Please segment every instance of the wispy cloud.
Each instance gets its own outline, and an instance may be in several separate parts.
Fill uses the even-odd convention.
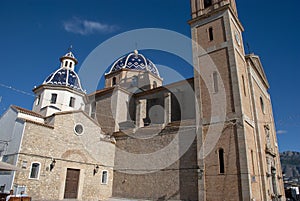
[[[289,133],[285,130],[279,130],[278,129],[277,134],[284,134]]]
[[[118,28],[118,26],[114,25],[110,25],[99,22],[93,21],[85,20],[75,17],[70,20],[66,21],[63,22],[64,29],[68,32],[69,32],[82,35],[88,35],[98,33],[110,33],[116,31]]]

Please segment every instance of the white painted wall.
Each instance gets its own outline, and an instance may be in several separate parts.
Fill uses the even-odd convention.
[[[5,141],[8,143],[6,149],[3,154],[6,155],[10,155],[10,161],[8,161],[14,165],[16,165],[18,153],[20,149],[23,132],[25,124],[23,121],[17,119],[18,113],[11,108],[9,108],[0,119],[0,139],[1,141]],[[4,185],[5,183],[5,191],[8,192],[12,187],[14,175],[14,172],[10,172],[10,174],[6,174],[2,175],[0,173],[0,185]]]
[[[129,114],[128,109],[129,111],[128,105],[129,107],[129,101],[130,97],[128,93],[124,92],[123,90],[117,89],[114,93],[113,100],[112,102],[114,103],[113,106],[116,106],[111,110],[115,112],[115,119],[117,127],[119,123],[128,121],[129,120]],[[114,99],[115,98],[118,100],[114,101]],[[118,130],[118,128],[115,129]]]
[[[33,105],[33,111],[40,114],[47,116],[49,116],[56,112],[66,111],[79,110],[84,110],[84,104],[85,106],[84,99],[84,95],[78,95],[80,94],[70,92],[70,91],[58,89],[46,89],[37,94],[38,97],[40,94],[40,102],[37,106],[36,101],[36,99]],[[57,99],[55,104],[51,104],[51,97],[53,93],[57,95]],[[71,96],[75,98],[75,103],[74,107],[70,107],[69,104]],[[51,108],[46,108],[50,106],[54,106]],[[54,109],[54,108],[58,108],[59,109]]]

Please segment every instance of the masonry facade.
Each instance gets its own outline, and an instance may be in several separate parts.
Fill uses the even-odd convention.
[[[245,56],[242,38],[243,28],[238,18],[235,0],[226,1],[220,0],[209,1],[203,0],[193,0],[192,5],[192,18],[189,22],[192,29],[192,38],[196,43],[193,48],[195,68],[195,91],[200,107],[199,141],[203,143],[209,135],[208,128],[214,127],[224,123],[224,127],[220,138],[216,144],[214,151],[198,161],[199,166],[205,170],[205,179],[200,182],[199,189],[199,199],[208,200],[281,200],[284,195],[280,163],[273,116],[271,106],[270,96],[267,91],[269,86],[258,56],[252,54]],[[224,89],[224,94],[226,98],[225,121],[219,121],[224,113],[217,112],[213,114],[207,105],[212,105],[214,99],[219,100],[218,94],[223,92],[219,89]],[[220,150],[223,155],[225,169],[216,176],[217,170],[209,167],[216,165],[219,157],[220,161]],[[203,63],[207,63],[207,54],[211,58],[215,68],[209,71]],[[217,119],[213,124],[209,119]],[[209,75],[213,79],[206,79]],[[200,72],[205,72],[203,76]]]
[[[16,195],[24,191],[31,196],[33,200],[62,200],[66,199],[89,200],[103,200],[112,196],[113,174],[115,147],[115,140],[103,131],[97,122],[84,112],[84,106],[87,101],[86,93],[82,90],[78,76],[74,70],[74,67],[77,62],[73,54],[69,52],[61,58],[61,66],[45,80],[43,84],[33,90],[36,95],[33,105],[32,111],[16,106],[11,106],[2,116],[0,120],[1,134],[1,142],[5,142],[2,146],[4,152],[1,160],[15,165],[21,169],[21,171],[13,172],[1,171],[0,176],[1,186],[4,185],[6,193],[13,188]]]
[[[3,160],[21,167],[23,171],[12,173],[4,172],[0,177],[6,186],[6,191],[14,187],[18,190],[22,188],[36,200],[60,200],[64,199],[91,200],[103,200],[115,197],[134,199],[163,200],[201,200],[210,201],[227,200],[254,201],[285,200],[271,100],[268,92],[269,84],[258,56],[253,54],[245,55],[242,37],[243,28],[238,18],[235,0],[191,0],[191,17],[190,23],[193,42],[194,78],[189,79],[163,86],[163,79],[154,63],[137,50],[121,57],[113,63],[105,77],[105,87],[87,95],[81,86],[80,80],[74,69],[78,62],[71,51],[62,57],[60,67],[45,80],[43,84],[33,90],[36,96],[32,111],[13,106],[0,118],[0,126],[5,130],[1,135],[1,141],[6,142]]]

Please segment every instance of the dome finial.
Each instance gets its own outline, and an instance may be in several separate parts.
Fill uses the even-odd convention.
[[[135,48],[134,52],[137,56],[138,54],[138,50],[136,49]]]
[[[71,52],[73,47],[72,48],[72,44],[71,44],[68,49],[69,52]]]

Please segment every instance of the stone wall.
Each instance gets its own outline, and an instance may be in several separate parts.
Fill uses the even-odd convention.
[[[197,184],[198,180],[197,165],[197,147],[195,137],[195,133],[194,124],[190,122],[188,124],[178,123],[172,123],[163,129],[158,129],[153,126],[141,128],[135,132],[115,133],[116,139],[117,138],[113,188],[113,196],[118,197],[157,200],[198,200]]]
[[[31,196],[33,200],[63,200],[64,195],[67,168],[80,170],[78,190],[78,200],[100,200],[111,196],[112,192],[113,171],[114,159],[114,144],[103,135],[99,126],[84,114],[81,112],[76,113],[67,113],[55,116],[53,128],[43,126],[28,122],[26,124],[18,162],[18,166],[24,169],[16,173],[14,184],[21,185],[25,185],[27,193]],[[30,179],[31,163],[39,163],[41,168],[37,179]],[[79,123],[84,126],[84,132],[80,135],[76,135],[74,131],[74,126]],[[102,170],[108,170],[108,184],[101,184]],[[50,172],[50,165],[54,158],[56,162],[54,168]],[[94,176],[94,170],[98,165],[99,169]]]
[[[126,69],[122,69],[105,76],[105,88],[114,86],[112,84],[112,80],[116,78],[116,84],[126,89],[128,89],[134,87],[140,88],[146,90],[148,90],[154,88],[153,83],[156,82],[156,87],[162,86],[162,79],[159,77],[150,73],[147,71],[132,70]],[[134,86],[135,83],[132,82],[134,77],[138,78],[137,79],[137,83],[136,81],[137,86]]]
[[[230,123],[225,123],[223,131],[219,136],[214,133],[208,132],[208,129],[214,129],[215,125],[211,125],[203,127],[203,134],[206,140],[210,142],[203,145],[205,150],[204,160],[205,164],[204,168],[204,172],[206,196],[206,200],[216,201],[229,200],[233,201],[240,200],[240,188],[239,163],[239,159],[237,153],[237,137],[236,126]],[[220,149],[224,150],[224,173],[220,172],[220,168],[219,151]],[[215,135],[212,140],[208,135]]]
[[[96,95],[95,99],[96,103],[96,119],[100,125],[102,129],[105,133],[112,133],[115,131],[116,125],[115,118],[112,109],[116,105],[113,105],[112,98],[112,96],[114,92],[113,90],[110,91],[102,95]]]
[[[166,121],[165,112],[170,113],[171,118],[170,121],[178,121],[182,120],[195,119],[195,108],[194,81],[195,79],[184,80],[179,82],[168,85],[149,91],[139,93],[134,96],[138,101],[141,100],[146,102],[141,112],[145,113],[146,117],[146,121],[151,122],[152,117],[152,123],[158,123],[162,124]],[[169,112],[169,108],[166,108],[166,97],[167,93],[171,95],[170,99],[170,103],[171,107]]]

